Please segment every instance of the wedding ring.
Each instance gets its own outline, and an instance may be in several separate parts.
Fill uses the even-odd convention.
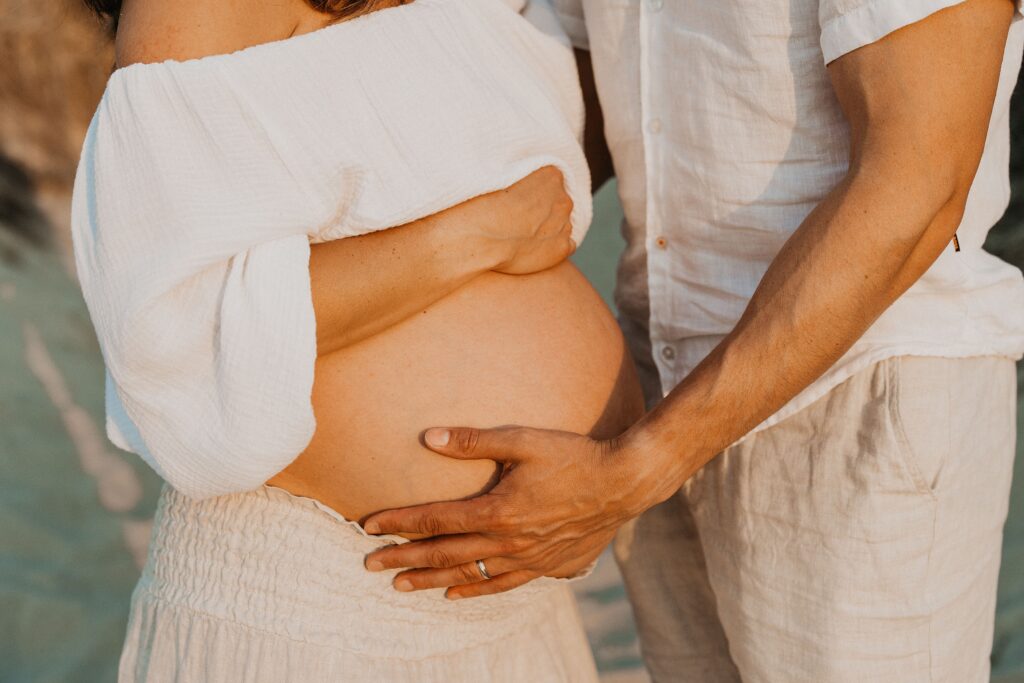
[[[477,560],[476,565],[480,573],[483,578],[489,580],[492,578],[487,569],[485,564],[483,560]]]

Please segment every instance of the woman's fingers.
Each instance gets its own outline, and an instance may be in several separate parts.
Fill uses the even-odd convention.
[[[495,576],[491,580],[452,587],[446,593],[446,597],[452,600],[490,595],[505,592],[519,587],[539,577],[541,575],[525,570],[518,570]]]
[[[514,275],[528,274],[546,270],[559,264],[574,251],[571,235],[571,218],[574,206],[572,197],[566,191],[565,180],[561,172],[555,167],[544,167],[532,173],[504,191],[495,194],[500,206],[490,213],[507,224],[507,229],[499,232],[503,238],[514,240],[517,245],[510,259],[496,267],[496,271]]]

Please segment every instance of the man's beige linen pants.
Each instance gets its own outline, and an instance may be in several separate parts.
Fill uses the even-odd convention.
[[[1011,360],[996,358],[955,359],[904,357],[884,361],[859,373],[806,410],[726,451],[694,478],[677,496],[654,508],[621,532],[615,547],[638,619],[643,654],[655,682],[712,683],[741,680],[747,683],[915,682],[987,683],[1003,523],[1007,513],[1015,440],[1016,372]]]

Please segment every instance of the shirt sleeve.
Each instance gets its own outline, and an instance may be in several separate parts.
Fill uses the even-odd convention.
[[[826,64],[852,51],[875,42],[895,31],[920,21],[941,10],[960,4],[966,0],[821,0],[819,8],[819,18],[821,30],[821,46]],[[1015,0],[1017,7],[1017,19],[1021,17],[1021,0]]]
[[[564,29],[575,47],[584,50],[590,49],[582,0],[552,0],[557,15]]]
[[[149,65],[115,74],[90,128],[76,180],[72,219],[78,275],[105,361],[108,435],[117,446],[139,454],[171,485],[189,497],[202,498],[254,489],[292,462],[307,445],[316,427],[310,399],[317,345],[308,266],[311,239],[334,208],[307,191],[311,182],[300,164],[249,109],[249,99],[236,92],[231,78],[194,79],[184,66]]]

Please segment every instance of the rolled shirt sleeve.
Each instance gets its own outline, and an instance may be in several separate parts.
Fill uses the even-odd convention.
[[[585,50],[590,49],[582,0],[552,0],[556,12],[566,33],[570,38],[574,47]]]
[[[822,0],[819,9],[819,18],[821,29],[821,46],[826,64],[854,50],[878,41],[893,32],[922,20],[941,10],[960,4],[966,0]],[[1015,0],[1017,11],[1016,19],[1021,19],[1021,0]]]

